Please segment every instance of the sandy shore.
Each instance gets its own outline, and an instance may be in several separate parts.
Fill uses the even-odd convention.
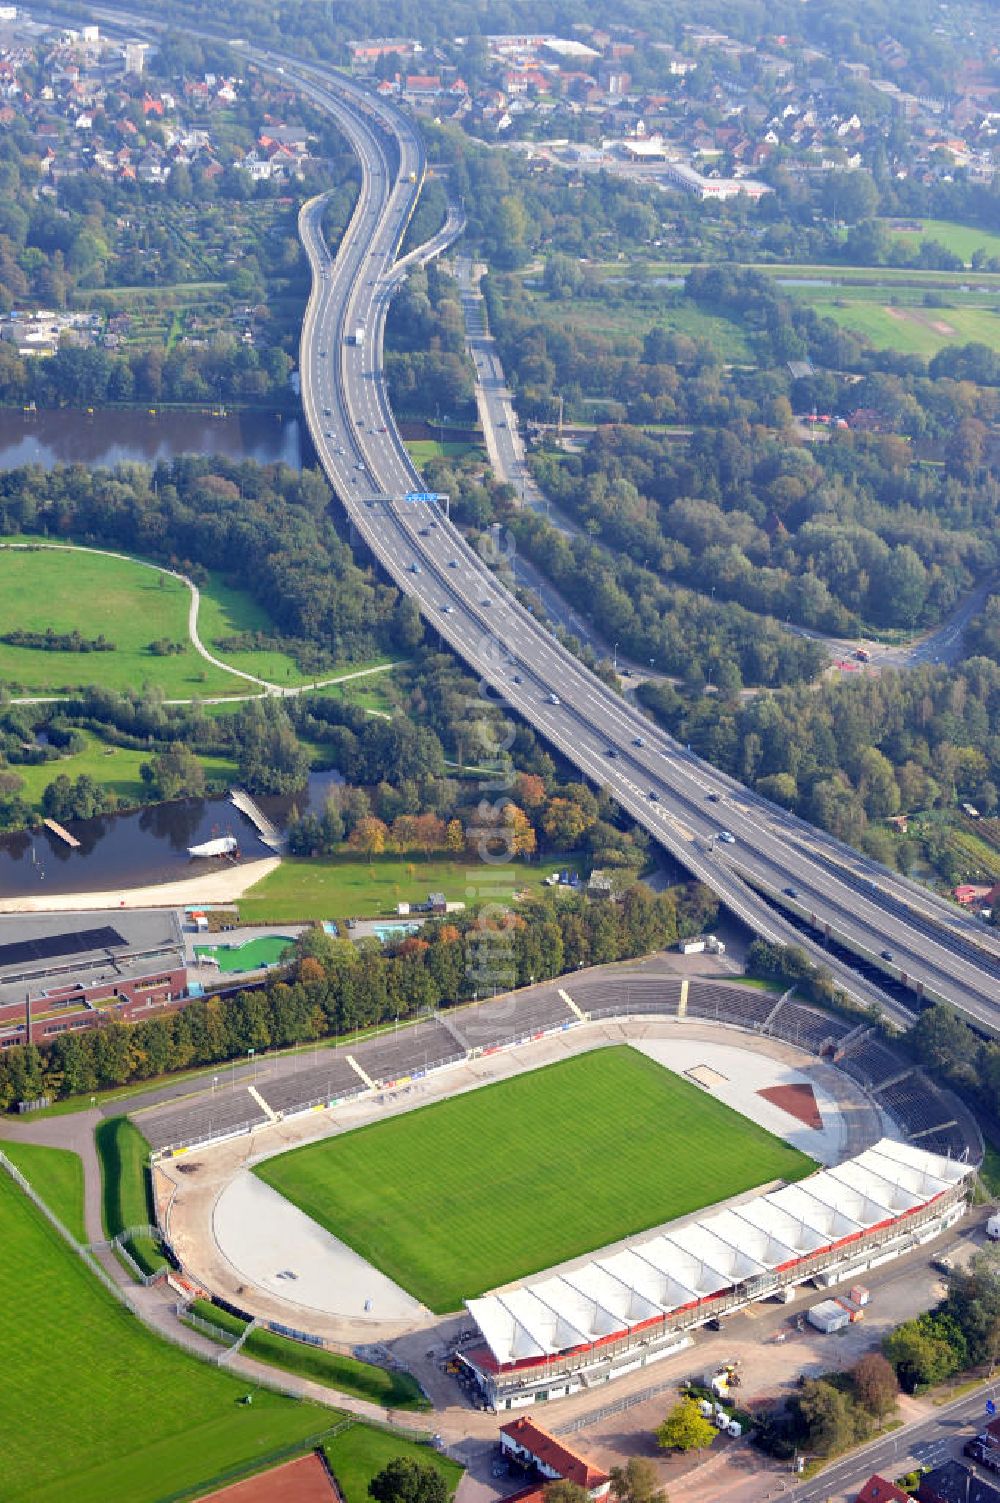
[[[198,877],[135,888],[86,893],[42,894],[20,897],[0,897],[0,913],[33,913],[81,911],[120,908],[177,907],[200,903],[216,903],[232,901],[244,895],[248,889],[280,865],[280,857],[274,856],[236,866],[227,866]]]

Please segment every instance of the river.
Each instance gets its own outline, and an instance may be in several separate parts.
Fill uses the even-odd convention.
[[[117,815],[65,822],[68,830],[81,844],[75,850],[45,829],[0,836],[0,898],[105,891],[161,883],[214,871],[214,861],[188,859],[187,847],[228,833],[238,837],[240,862],[256,860],[274,853],[260,841],[252,824],[225,798],[176,800]],[[334,771],[312,773],[306,787],[291,797],[258,797],[258,805],[280,828],[285,825],[293,805],[301,812],[308,808],[321,809],[330,788],[342,778]]]
[[[33,412],[0,408],[0,469],[37,464],[48,470],[57,465],[81,464],[91,468],[112,466],[124,462],[156,463],[186,452],[268,463],[281,462],[295,469],[302,469],[304,436],[300,420],[275,413],[237,412],[224,416],[171,410],[97,409],[93,413],[72,409],[56,409]]]

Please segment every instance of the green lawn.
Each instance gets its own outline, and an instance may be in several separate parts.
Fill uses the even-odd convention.
[[[775,1179],[797,1180],[814,1168],[811,1160],[698,1088],[626,1046],[601,1049],[266,1160],[254,1172],[439,1314],[457,1309],[465,1299]]]
[[[95,1139],[102,1172],[102,1215],[106,1236],[113,1238],[127,1228],[155,1224],[149,1166],[150,1145],[128,1117],[117,1116],[102,1121],[96,1128]],[[149,1236],[129,1240],[129,1250],[144,1272],[152,1272],[163,1266],[165,1261],[156,1242]]]
[[[469,455],[475,455],[485,460],[485,450],[481,445],[466,441],[407,440],[405,446],[415,465],[419,468],[434,459],[444,458],[451,459],[462,459]]]
[[[70,1150],[46,1147],[23,1142],[3,1140],[0,1147],[9,1160],[20,1170],[36,1192],[78,1241],[85,1244],[87,1240],[84,1217],[84,1187],[83,1164],[78,1154]]]
[[[0,1173],[0,1224],[3,1228],[2,1288],[6,1291],[3,1344],[4,1378],[0,1388],[0,1422],[4,1431],[3,1503],[107,1503],[111,1500],[152,1503],[183,1490],[205,1491],[221,1473],[262,1467],[278,1450],[302,1445],[330,1428],[335,1416],[328,1410],[258,1391],[250,1407],[240,1404],[248,1383],[200,1362],[154,1336],[108,1294],[5,1174]]]
[[[124,801],[137,804],[148,801],[149,789],[140,776],[141,764],[150,760],[150,752],[109,746],[89,731],[81,732],[87,741],[85,749],[50,762],[29,766],[17,764],[8,769],[22,780],[21,797],[38,809],[45,787],[63,774],[74,780],[85,773],[100,785],[110,788]],[[231,786],[238,780],[237,763],[222,756],[211,755],[199,757],[208,779]]]
[[[724,360],[740,363],[752,361],[753,356],[740,328],[734,321],[706,310],[692,300],[682,299],[675,307],[651,297],[648,304],[631,300],[616,304],[603,303],[592,299],[564,302],[536,294],[533,299],[536,311],[543,319],[582,331],[642,338],[654,326],[708,342]]]
[[[287,949],[295,943],[289,936],[265,936],[238,946],[221,945],[209,946],[195,946],[195,953],[200,957],[210,957],[217,960],[221,973],[245,972],[276,964]]]
[[[915,216],[896,220],[891,219],[884,221],[893,238],[907,247],[916,250],[926,240],[934,241],[962,259],[968,266],[975,251],[984,250],[989,257],[1000,257],[1000,234],[953,222]],[[919,230],[903,229],[898,226],[906,224],[920,225]]]
[[[395,1372],[334,1351],[315,1347],[258,1327],[245,1341],[243,1350],[247,1355],[270,1365],[301,1375],[336,1391],[369,1401],[387,1409],[424,1410],[430,1407],[417,1382],[406,1372]],[[247,1323],[205,1300],[199,1299],[193,1302],[192,1312],[225,1332],[224,1344],[243,1333]]]
[[[450,1497],[454,1494],[464,1470],[458,1463],[442,1455],[429,1446],[358,1422],[350,1426],[324,1445],[323,1449],[346,1503],[369,1503],[368,1484],[389,1462],[401,1456],[434,1466],[444,1477]]]
[[[311,920],[394,915],[397,903],[423,901],[431,891],[443,891],[447,900],[473,904],[482,900],[509,901],[516,891],[539,888],[542,877],[558,867],[576,866],[577,862],[561,860],[539,867],[508,866],[494,867],[479,863],[418,856],[378,856],[370,863],[366,858],[347,855],[324,858],[284,858],[280,866],[252,887],[238,904],[241,921],[254,924],[302,922]]]
[[[160,686],[171,697],[242,691],[243,682],[205,662],[191,647],[188,631],[189,589],[181,582],[133,561],[105,556],[82,549],[0,549],[0,634],[16,629],[65,633],[78,629],[85,638],[94,639],[101,633],[117,647],[112,653],[49,651],[0,643],[0,680],[19,685],[24,693],[58,693],[96,682],[110,689],[137,689],[147,684]],[[158,638],[184,645],[182,652],[156,657],[148,648]]]
[[[876,347],[892,349],[929,358],[947,345],[979,341],[1000,352],[1000,313],[994,309],[968,306],[933,308],[900,303],[874,303],[868,296],[855,298],[849,290],[823,289],[822,295],[806,294],[804,298],[820,316],[831,318],[842,327],[867,336]]]

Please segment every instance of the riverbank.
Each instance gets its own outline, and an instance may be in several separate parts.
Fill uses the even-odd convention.
[[[280,865],[280,857],[268,857],[238,865],[225,865],[212,872],[180,880],[127,889],[98,892],[51,894],[0,898],[0,913],[16,914],[84,911],[117,908],[178,907],[202,903],[226,903],[242,897],[248,890]]]

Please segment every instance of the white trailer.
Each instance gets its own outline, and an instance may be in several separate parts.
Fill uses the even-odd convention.
[[[849,1312],[837,1300],[826,1300],[811,1308],[807,1313],[807,1319],[815,1328],[825,1334],[831,1334],[848,1326],[850,1322]]]

